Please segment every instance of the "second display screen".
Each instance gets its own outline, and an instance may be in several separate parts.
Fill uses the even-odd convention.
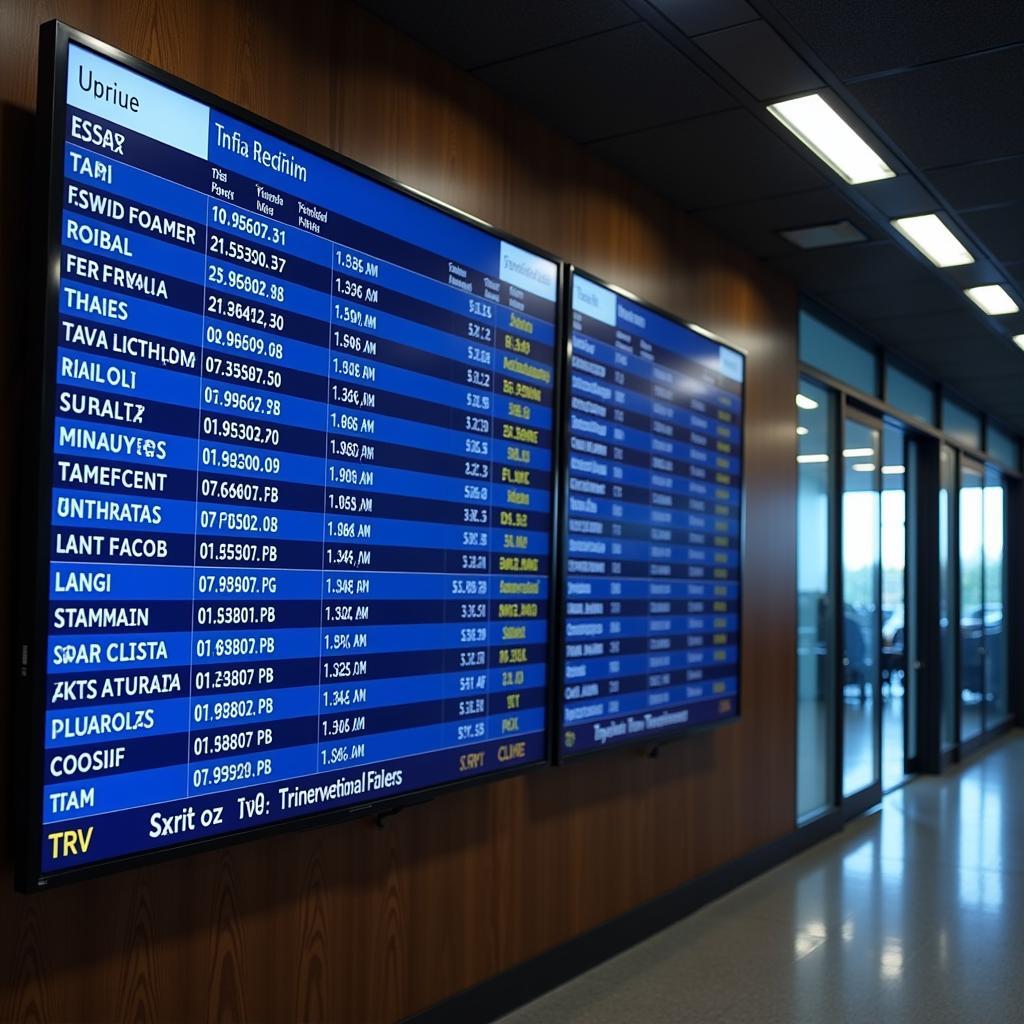
[[[561,690],[560,754],[563,758],[626,742],[656,743],[671,733],[738,714],[744,357],[740,353],[575,271],[571,280],[571,357],[567,390],[568,448],[565,563],[564,674]]]

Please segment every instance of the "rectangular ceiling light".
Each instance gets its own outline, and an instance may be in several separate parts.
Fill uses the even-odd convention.
[[[1019,308],[1017,304],[1001,285],[994,284],[965,288],[965,294],[970,298],[985,312],[990,315],[1004,315],[1018,312]]]
[[[936,266],[940,268],[965,265],[974,262],[974,258],[936,214],[925,215],[899,218],[891,221],[892,225]]]
[[[807,410],[813,410],[818,408],[819,403],[811,398],[800,393],[796,394],[796,404],[800,409]]]
[[[829,456],[823,453],[821,454],[815,454],[797,455],[797,462],[803,464],[810,464],[825,463],[829,462]]]
[[[832,108],[820,94],[815,94],[769,105],[767,109],[818,156],[851,185],[894,177],[895,173],[885,162]]]
[[[1013,336],[1013,340],[1016,345],[1024,351],[1024,334],[1018,334]]]
[[[844,449],[842,453],[845,458],[854,458],[870,456],[874,455],[874,449],[869,447],[865,447],[861,448],[852,448]]]

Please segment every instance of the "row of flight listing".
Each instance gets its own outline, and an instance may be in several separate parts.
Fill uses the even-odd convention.
[[[569,272],[563,292],[557,263],[210,106],[190,142],[115,104],[93,84],[115,65],[72,44],[60,153],[59,272],[52,314],[52,451],[41,856],[44,872],[392,796],[547,760],[551,744],[562,757],[736,715],[738,694],[742,477],[743,356],[583,273]],[[169,89],[132,71],[116,69],[145,102]],[[254,161],[257,144],[288,159]]]

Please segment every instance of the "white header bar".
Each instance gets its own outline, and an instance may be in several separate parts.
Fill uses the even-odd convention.
[[[500,246],[500,263],[499,276],[501,280],[553,302],[557,300],[557,266],[552,261],[521,249],[502,240]]]
[[[572,309],[614,327],[616,323],[617,300],[614,292],[578,275],[573,275]]]
[[[195,101],[72,43],[69,47],[67,104],[194,155],[204,160],[208,159],[209,108]]]

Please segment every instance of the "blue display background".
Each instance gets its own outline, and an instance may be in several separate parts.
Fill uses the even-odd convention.
[[[738,714],[742,489],[743,358],[739,353],[579,273],[572,274],[572,359],[569,369],[566,584],[564,637],[565,675],[561,688],[560,753],[568,757],[606,746],[638,741],[654,744],[667,734]]]
[[[56,345],[41,859],[42,875],[536,763],[545,756],[557,263],[70,43],[62,162],[60,278],[55,311]]]

